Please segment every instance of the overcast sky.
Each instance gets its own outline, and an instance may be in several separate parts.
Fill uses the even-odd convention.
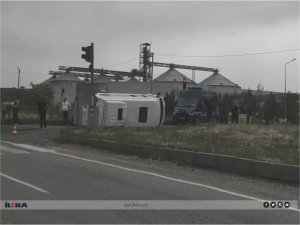
[[[81,59],[81,47],[86,46],[93,42],[95,46],[95,68],[103,68],[127,71],[138,67],[139,45],[145,42],[152,43],[152,50],[155,54],[155,61],[160,62],[183,64],[206,67],[219,68],[221,74],[244,88],[256,89],[261,80],[265,90],[276,91],[284,91],[284,64],[296,56],[297,60],[287,65],[287,89],[294,92],[299,92],[299,51],[276,54],[236,57],[173,57],[159,56],[159,54],[194,56],[213,55],[223,55],[264,52],[288,49],[299,49],[299,2],[1,2],[1,87],[8,87],[17,86],[17,74],[7,75],[18,71],[17,67],[21,67],[21,85],[27,87],[31,82],[38,83],[48,78],[49,70],[58,70],[58,65],[87,67],[88,63]],[[196,71],[196,82],[200,82],[212,73]],[[154,67],[154,78],[168,69]],[[187,70],[179,70],[191,78],[192,71]],[[127,61],[136,58],[136,60],[117,66],[109,66]]]

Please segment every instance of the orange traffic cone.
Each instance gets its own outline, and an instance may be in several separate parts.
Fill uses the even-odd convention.
[[[13,126],[12,133],[13,135],[17,135],[17,127],[15,123]]]

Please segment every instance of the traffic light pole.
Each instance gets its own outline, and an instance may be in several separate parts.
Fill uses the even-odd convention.
[[[91,43],[92,52],[92,56],[90,68],[91,72],[90,70],[91,74],[91,82],[93,86],[94,80],[94,72],[93,74],[94,66],[94,43]]]
[[[20,69],[21,68],[17,67],[18,71],[18,89],[17,94],[18,100],[20,97],[20,92],[19,94],[20,90]]]
[[[81,58],[85,59],[85,61],[90,62],[89,71],[91,74],[91,84],[90,93],[91,97],[90,110],[89,125],[90,127],[94,127],[94,114],[95,98],[94,93],[95,95],[94,80],[94,43],[91,43],[91,45],[86,47],[82,47],[82,51],[86,53],[84,54],[83,55],[82,53]]]
[[[91,49],[92,53],[90,54],[92,54],[90,67],[88,68],[90,68],[91,76],[91,101],[90,118],[91,118],[90,121],[90,127],[93,128],[94,126],[94,111],[95,99],[93,98],[95,98],[94,94],[95,96],[94,81],[94,70],[93,72],[94,68],[94,43],[91,43]]]

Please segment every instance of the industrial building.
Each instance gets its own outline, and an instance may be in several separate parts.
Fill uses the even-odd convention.
[[[163,97],[167,93],[173,92],[176,98],[178,98],[183,89],[183,80],[186,80],[186,88],[199,87],[203,88],[205,90],[210,90],[220,94],[226,94],[239,93],[243,91],[240,86],[234,83],[225,77],[218,73],[214,73],[210,76],[198,84],[179,71],[173,68],[171,68],[150,82],[142,82],[134,77],[124,80],[116,81],[112,80],[105,76],[97,76],[94,81],[95,90],[99,92],[122,93],[147,94],[151,93],[156,94],[160,93]],[[71,73],[63,73],[63,75],[57,75],[50,78],[43,82],[49,84],[53,88],[54,94],[54,99],[53,101],[55,104],[60,103],[62,98],[66,98],[70,102],[74,102],[78,87],[77,85],[83,86],[91,82],[86,79],[80,79],[75,75]]]
[[[215,92],[219,94],[223,94],[228,93],[226,94],[240,93],[242,90],[240,86],[234,83],[222,75],[217,72],[215,72],[210,76],[199,83],[199,86],[205,90],[210,90]]]
[[[62,98],[66,98],[70,102],[75,102],[76,97],[83,96],[79,93],[87,94],[89,88],[93,86],[93,92],[125,93],[142,94],[159,94],[163,96],[167,93],[173,92],[178,99],[184,85],[187,90],[189,88],[200,87],[206,90],[211,90],[221,94],[230,93],[241,92],[241,87],[220,74],[218,69],[204,67],[157,62],[154,61],[154,53],[150,51],[151,44],[145,43],[140,45],[139,62],[139,70],[133,70],[129,72],[108,70],[104,69],[95,69],[93,61],[93,45],[82,48],[85,53],[83,59],[91,63],[89,68],[77,67],[60,66],[58,71],[49,71],[54,76],[44,82],[50,84],[54,91],[54,96],[53,103],[60,103]],[[195,81],[195,71],[201,71],[212,72],[213,74],[198,84]],[[153,67],[164,67],[169,69],[154,79],[153,78]],[[184,73],[178,71],[177,69],[184,70],[192,70],[192,79],[188,78]],[[91,82],[94,85],[90,86]]]

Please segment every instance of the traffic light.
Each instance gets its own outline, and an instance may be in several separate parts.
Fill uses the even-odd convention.
[[[186,90],[186,87],[187,81],[184,77],[183,82],[183,90]]]
[[[93,70],[93,65],[91,63],[89,67],[89,72],[91,72],[92,74]]]
[[[86,54],[82,54],[81,57],[82,58],[86,60],[88,62],[93,63],[94,53],[93,42],[91,45],[86,47],[82,47],[82,51],[86,52],[84,53]]]

